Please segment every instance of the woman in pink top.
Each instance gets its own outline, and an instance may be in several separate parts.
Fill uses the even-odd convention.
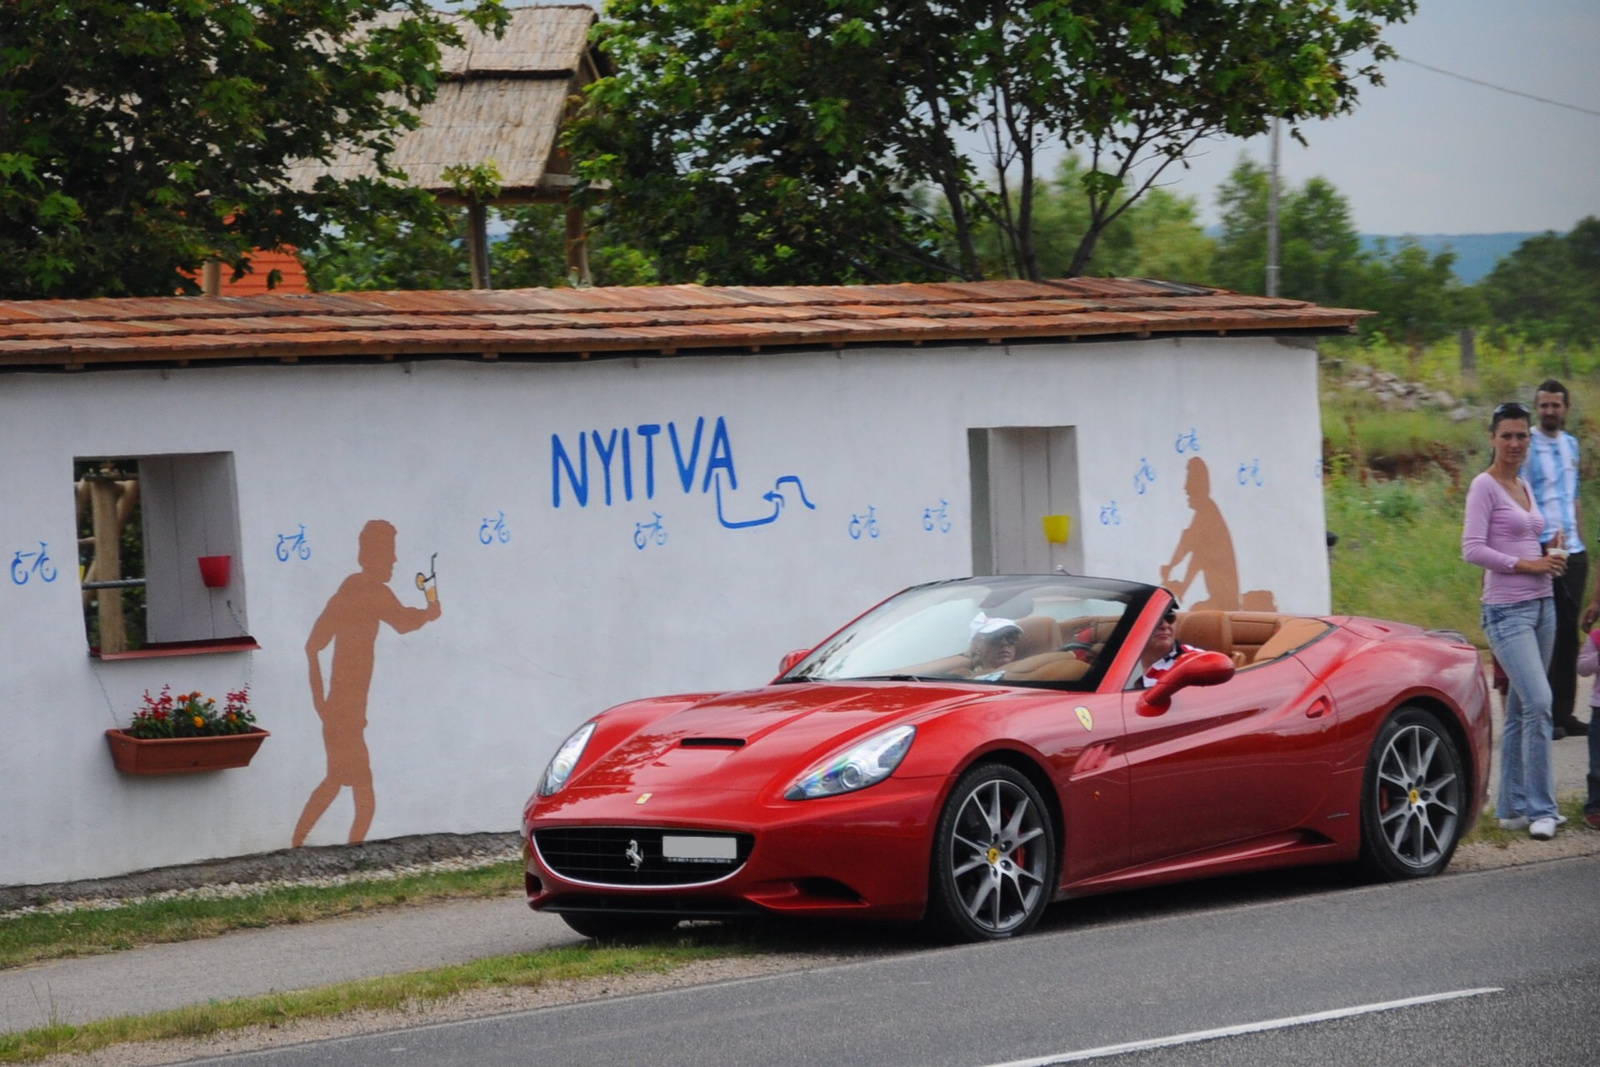
[[[1493,652],[1508,677],[1497,812],[1502,828],[1527,829],[1532,837],[1543,840],[1553,837],[1561,821],[1553,791],[1551,692],[1546,674],[1554,641],[1555,615],[1551,577],[1563,573],[1565,560],[1560,553],[1545,554],[1539,540],[1545,522],[1528,485],[1518,474],[1530,444],[1530,412],[1518,403],[1506,403],[1495,409],[1491,424],[1493,459],[1489,468],[1474,479],[1468,491],[1462,539],[1463,559],[1484,569],[1482,624]],[[1559,548],[1559,535],[1551,544]]]

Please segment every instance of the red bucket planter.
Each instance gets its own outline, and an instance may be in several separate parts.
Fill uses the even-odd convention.
[[[260,730],[239,734],[184,738],[141,739],[130,736],[121,729],[113,728],[105,732],[116,769],[126,774],[141,776],[203,772],[247,766],[265,738],[271,735],[268,731]]]

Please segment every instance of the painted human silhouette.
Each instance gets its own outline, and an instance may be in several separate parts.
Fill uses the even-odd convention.
[[[1203,575],[1207,600],[1188,605],[1192,610],[1239,610],[1241,606],[1237,565],[1230,532],[1218,506],[1212,498],[1208,466],[1200,457],[1192,457],[1188,462],[1185,489],[1194,516],[1181,537],[1170,562],[1160,569],[1161,584],[1181,601],[1194,580]],[[1189,564],[1182,580],[1172,580],[1172,572],[1187,558]]]
[[[345,785],[353,788],[355,815],[348,839],[352,844],[364,841],[376,809],[369,755],[364,736],[378,625],[385,622],[398,633],[408,633],[441,616],[442,608],[430,586],[426,608],[405,607],[388,586],[396,561],[396,528],[385,520],[371,520],[363,528],[358,537],[358,572],[347,577],[329,600],[314,625],[306,644],[312,702],[321,720],[327,761],[326,776],[313,791],[294,830],[292,846],[301,847],[310,831]],[[333,647],[328,682],[325,689],[320,656],[331,643]]]

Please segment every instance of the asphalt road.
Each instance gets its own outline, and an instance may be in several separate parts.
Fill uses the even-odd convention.
[[[1118,1056],[1110,1062],[1148,1064],[1350,1064],[1595,1065],[1600,1053],[1600,855],[1412,883],[1292,893],[1282,900],[1231,902],[1225,895],[1117,920],[1103,916],[1083,926],[1057,916],[1046,931],[1014,942],[897,954],[849,965],[285,1048],[207,1061],[261,1067],[562,1064],[732,1067],[828,1064],[832,1067],[972,1067],[1069,1062],[1073,1053],[1426,996],[1482,990],[1468,997]]]

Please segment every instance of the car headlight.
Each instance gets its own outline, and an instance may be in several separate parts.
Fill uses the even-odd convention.
[[[562,744],[544,772],[538,791],[541,796],[547,797],[555,795],[563,788],[580,759],[595,728],[595,723],[590,721],[578,729]]]
[[[896,768],[908,752],[916,732],[916,726],[902,725],[875,735],[813,767],[792,784],[784,795],[786,800],[801,800],[847,793],[869,787],[888,777]]]

